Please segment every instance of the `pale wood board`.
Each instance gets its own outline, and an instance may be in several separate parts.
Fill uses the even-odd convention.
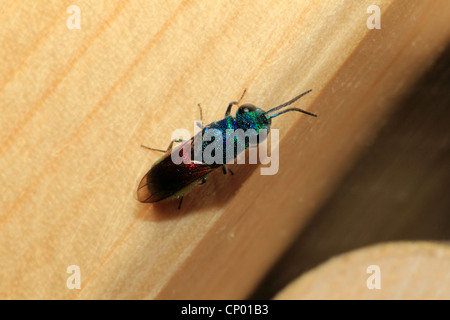
[[[0,5],[0,122],[0,298],[101,298],[244,298],[320,204],[384,118],[391,112],[393,102],[430,64],[449,40],[450,26],[447,22],[450,1],[419,1],[392,0],[378,2],[382,12],[382,30],[369,30],[366,25],[368,1],[335,2],[297,1],[276,2],[204,1],[80,1],[81,30],[69,30],[66,26],[68,1],[8,1]],[[152,205],[139,204],[135,195],[138,182],[159,155],[140,148],[140,143],[165,149],[175,128],[193,129],[193,120],[198,117],[197,102],[202,104],[206,123],[222,118],[228,102],[238,98],[245,87],[249,89],[245,101],[266,108],[275,106],[310,88],[314,91],[299,103],[301,107],[320,115],[317,119],[297,114],[273,120],[273,128],[280,128],[280,171],[275,176],[261,176],[257,166],[233,166],[234,177],[223,177],[220,172],[212,174],[207,184],[187,195],[179,212],[175,201]],[[66,285],[68,265],[80,265],[82,286],[81,290],[69,290]]]
[[[398,102],[395,112],[390,116],[372,141],[368,140],[365,149],[334,189],[332,193],[302,229],[295,240],[276,263],[254,291],[251,299],[270,299],[285,286],[303,273],[317,266],[333,256],[381,242],[398,241],[437,241],[450,243],[450,199],[447,194],[450,189],[450,163],[449,159],[450,141],[450,46],[448,46],[431,67],[415,84],[408,89],[408,93]]]
[[[444,243],[422,242],[391,242],[357,250],[335,257],[292,282],[274,298],[279,300],[302,299],[396,299],[442,299],[447,300],[450,296],[450,246]]]

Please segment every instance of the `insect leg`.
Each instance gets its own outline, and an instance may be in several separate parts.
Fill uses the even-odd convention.
[[[174,142],[181,142],[185,141],[185,140],[178,138],[177,139],[173,139],[166,150],[163,150],[154,148],[146,147],[148,146],[141,145],[141,147],[154,151],[163,152],[161,153],[166,153],[171,152],[173,145]]]
[[[202,108],[200,104],[200,102],[198,105],[200,113],[200,120],[203,121]]]
[[[200,113],[200,119],[201,123],[203,122],[203,118],[201,105],[199,103],[198,105]],[[204,129],[203,128],[202,124],[201,126],[200,123],[196,122],[196,124],[200,129]]]
[[[235,105],[239,105],[239,104],[243,98],[247,90],[248,89],[244,89],[244,91],[239,100],[237,101],[230,102],[226,110],[225,117],[229,116],[231,112],[232,106]]]
[[[234,101],[232,102],[230,102],[226,110],[225,117],[229,116],[231,112],[231,109],[233,105],[238,105],[238,102]]]
[[[201,185],[205,184],[207,181],[207,177],[205,177],[207,176],[203,177],[202,182],[199,184]]]
[[[178,207],[178,210],[180,210],[181,206],[184,196],[181,196]]]
[[[226,167],[228,166],[224,165],[223,164],[222,169],[225,176],[227,173],[228,170],[232,176],[233,175],[235,174],[231,171],[232,170]]]

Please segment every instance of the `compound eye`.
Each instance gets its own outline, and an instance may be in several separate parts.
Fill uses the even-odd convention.
[[[243,114],[254,111],[257,109],[254,105],[248,104],[246,104],[239,107],[238,112],[239,114]]]

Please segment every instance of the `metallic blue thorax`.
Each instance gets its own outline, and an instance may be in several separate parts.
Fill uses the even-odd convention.
[[[249,147],[251,142],[254,141],[257,145],[259,131],[262,129],[266,129],[268,134],[270,127],[270,120],[261,117],[262,110],[243,114],[237,114],[236,117],[228,116],[219,121],[213,122],[202,129],[202,151],[206,154],[211,154],[217,159],[221,158],[222,164],[224,164],[237,157],[237,155]],[[219,144],[220,140],[223,141],[221,151]],[[194,139],[194,146],[199,141]],[[216,153],[216,152],[222,153],[220,157]],[[241,129],[240,136],[239,134],[238,129]],[[201,138],[196,135],[197,140]],[[231,144],[230,139],[234,139]],[[236,133],[235,135],[230,135]]]

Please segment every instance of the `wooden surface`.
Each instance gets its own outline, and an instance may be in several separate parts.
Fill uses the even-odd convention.
[[[408,89],[408,93],[396,103],[396,110],[384,123],[377,135],[366,147],[320,208],[302,229],[290,247],[276,263],[265,278],[255,290],[252,299],[266,299],[271,298],[290,282],[332,257],[350,251],[382,242],[411,241],[437,241],[450,243],[450,199],[448,195],[450,188],[450,163],[449,159],[450,139],[450,44],[432,66],[415,84]]]
[[[277,295],[274,299],[378,299],[382,300],[389,299],[442,299],[447,300],[450,296],[450,246],[445,244],[421,242],[417,243],[398,242],[398,243],[383,244],[350,252],[334,258],[304,275],[290,284]]]
[[[433,61],[449,40],[450,30],[447,19],[450,1],[421,1],[411,5],[410,1],[379,1],[382,14],[382,30],[369,30],[366,25],[368,1],[340,2],[234,2],[146,1],[81,1],[81,30],[69,30],[66,26],[68,1],[32,2],[9,1],[0,3],[0,105],[2,109],[0,143],[0,298],[66,298],[70,299],[111,298],[245,298],[300,228],[321,204],[393,107],[393,103]],[[136,202],[135,190],[140,179],[159,155],[140,148],[140,144],[166,148],[174,128],[192,129],[198,102],[202,104],[206,123],[221,118],[229,101],[236,100],[244,88],[249,88],[245,101],[266,108],[275,106],[310,88],[314,91],[298,105],[320,115],[317,119],[299,115],[281,117],[273,121],[273,128],[280,128],[280,171],[275,176],[260,176],[258,166],[233,166],[234,177],[223,177],[220,172],[212,174],[207,183],[186,196],[181,212],[173,200],[152,206]],[[71,265],[79,265],[81,272],[81,289],[68,290],[66,269]]]

